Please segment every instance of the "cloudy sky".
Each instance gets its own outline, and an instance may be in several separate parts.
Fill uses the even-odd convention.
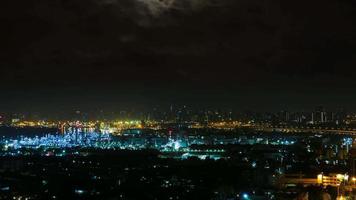
[[[289,107],[300,108],[323,104],[333,107],[340,106],[355,108],[356,93],[356,26],[352,26],[356,19],[356,3],[351,0],[304,0],[294,1],[276,0],[272,1],[264,0],[50,0],[3,0],[0,7],[0,20],[2,27],[0,35],[0,82],[2,86],[0,109],[41,110],[51,108],[100,107],[109,108],[131,105],[148,105],[175,102],[190,104],[212,104],[237,108],[276,109]]]

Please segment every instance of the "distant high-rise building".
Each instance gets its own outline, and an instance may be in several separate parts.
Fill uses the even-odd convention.
[[[327,112],[325,110],[322,106],[320,106],[316,108],[314,112],[312,112],[312,123],[315,124],[325,123],[328,122]]]

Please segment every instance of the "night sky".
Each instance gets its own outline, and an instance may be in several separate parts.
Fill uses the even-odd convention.
[[[301,0],[295,1],[273,0],[2,0],[0,8],[0,78],[1,90],[0,110],[33,111],[43,112],[82,109],[120,109],[126,107],[149,107],[174,103],[181,104],[263,110],[312,108],[318,105],[325,105],[333,108],[342,107],[356,110],[356,3],[352,0]]]

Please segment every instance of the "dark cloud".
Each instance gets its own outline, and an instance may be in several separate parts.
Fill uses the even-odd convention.
[[[30,90],[40,87],[44,89],[70,87],[107,87],[120,88],[134,85],[139,88],[147,87],[168,89],[174,87],[208,89],[214,86],[215,89],[249,87],[258,92],[267,88],[282,91],[299,88],[314,88],[320,90],[331,87],[338,91],[346,87],[352,91],[355,85],[356,43],[355,27],[352,22],[356,21],[355,3],[350,0],[311,1],[303,0],[298,1],[228,0],[223,1],[203,0],[85,0],[6,0],[1,2],[0,13],[0,20],[3,30],[0,34],[0,80],[1,84],[13,89],[23,88],[24,84]]]

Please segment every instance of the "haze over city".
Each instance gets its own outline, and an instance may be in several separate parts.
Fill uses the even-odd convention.
[[[1,107],[24,110],[31,109],[39,111],[55,107],[70,111],[80,106],[108,108],[137,105],[153,107],[157,104],[202,104],[233,107],[242,110],[247,107],[265,110],[293,108],[297,109],[310,109],[318,105],[330,106],[334,109],[341,106],[356,110],[353,102],[355,91],[355,38],[353,22],[355,18],[353,1],[305,1],[292,2],[276,1],[272,2],[250,1],[208,1],[157,1],[153,0],[141,1],[113,0],[67,1],[4,1],[1,7],[1,20],[5,31],[1,31]]]

